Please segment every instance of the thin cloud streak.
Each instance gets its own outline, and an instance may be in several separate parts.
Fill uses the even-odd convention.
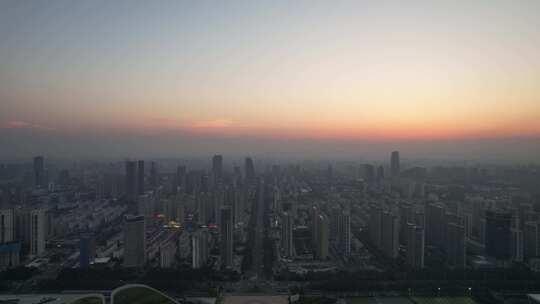
[[[6,129],[29,129],[46,130],[50,131],[55,130],[54,128],[47,126],[39,124],[23,121],[17,120],[13,120],[15,121],[9,121],[1,125],[1,128]]]

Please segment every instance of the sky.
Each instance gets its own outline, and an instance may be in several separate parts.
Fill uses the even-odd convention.
[[[540,161],[540,0],[369,1],[76,1],[5,1],[0,4],[0,158],[24,157],[36,154],[63,156],[171,156],[225,151],[232,154],[272,153],[331,157],[360,155],[377,156],[383,151],[399,149],[418,157],[489,158]]]

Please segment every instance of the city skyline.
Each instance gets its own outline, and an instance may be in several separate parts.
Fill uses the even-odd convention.
[[[540,33],[539,2],[526,0],[513,3],[498,1],[408,2],[407,7],[391,1],[342,2],[338,4],[321,2],[269,3],[236,1],[229,5],[219,3],[162,1],[157,3],[111,2],[42,2],[8,1],[0,4],[0,66],[0,142],[4,148],[0,153],[0,158],[27,157],[39,151],[52,156],[136,156],[150,157],[221,152],[229,154],[259,154],[263,153],[320,157],[330,153],[348,157],[364,153],[368,157],[395,149],[423,157],[435,155],[456,159],[485,157],[491,159],[537,161],[540,148],[540,92],[536,84],[540,78]]]

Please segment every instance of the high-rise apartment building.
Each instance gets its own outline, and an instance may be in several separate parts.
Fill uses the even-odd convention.
[[[137,192],[139,195],[144,194],[145,190],[145,164],[144,160],[139,160],[137,163]]]
[[[284,256],[289,257],[293,257],[295,254],[293,238],[293,226],[294,220],[292,215],[288,212],[284,212],[281,217],[281,245]]]
[[[399,251],[399,221],[398,217],[389,212],[384,212],[382,216],[382,251],[385,256],[391,258],[397,258]]]
[[[393,151],[391,154],[390,169],[392,178],[393,177],[398,177],[400,173],[400,160],[399,151]]]
[[[46,186],[46,182],[44,164],[44,157],[42,156],[35,156],[33,160],[34,180],[34,185],[37,187],[44,187]]]
[[[126,267],[143,267],[146,261],[146,238],[145,217],[141,214],[136,216],[126,216],[124,219],[124,258],[123,265]]]
[[[457,268],[461,269],[465,268],[466,257],[465,254],[465,230],[464,226],[452,222],[447,224],[447,243],[446,247],[447,261],[449,266],[453,268]]]
[[[406,258],[407,264],[413,268],[418,269],[423,268],[424,266],[425,239],[424,228],[416,225],[412,223],[407,223],[407,251]]]
[[[214,155],[212,159],[212,170],[213,176],[215,181],[220,180],[222,179],[223,175],[223,159],[222,155]]]
[[[208,233],[204,228],[193,233],[192,238],[192,268],[198,269],[206,265],[208,257]]]
[[[11,209],[4,209],[0,210],[0,244],[11,242],[14,240],[14,221],[13,210]]]
[[[135,203],[137,199],[138,192],[137,179],[137,163],[134,161],[126,161],[125,164],[126,192],[127,198],[130,203]]]
[[[511,243],[511,214],[506,212],[493,210],[486,210],[486,225],[485,244],[486,254],[489,256],[494,257],[500,260],[508,260],[511,256],[511,251],[510,247]]]
[[[221,262],[223,267],[233,267],[233,227],[232,210],[230,206],[224,206],[220,208],[220,219],[219,223],[220,237],[220,248]]]
[[[46,214],[45,210],[41,209],[35,209],[30,212],[30,254],[33,256],[41,256],[45,253],[46,245]]]

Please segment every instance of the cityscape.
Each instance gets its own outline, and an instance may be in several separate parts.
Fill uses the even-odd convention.
[[[137,1],[127,0],[51,1],[0,0],[0,304],[540,304],[540,0],[493,1],[374,1]]]

